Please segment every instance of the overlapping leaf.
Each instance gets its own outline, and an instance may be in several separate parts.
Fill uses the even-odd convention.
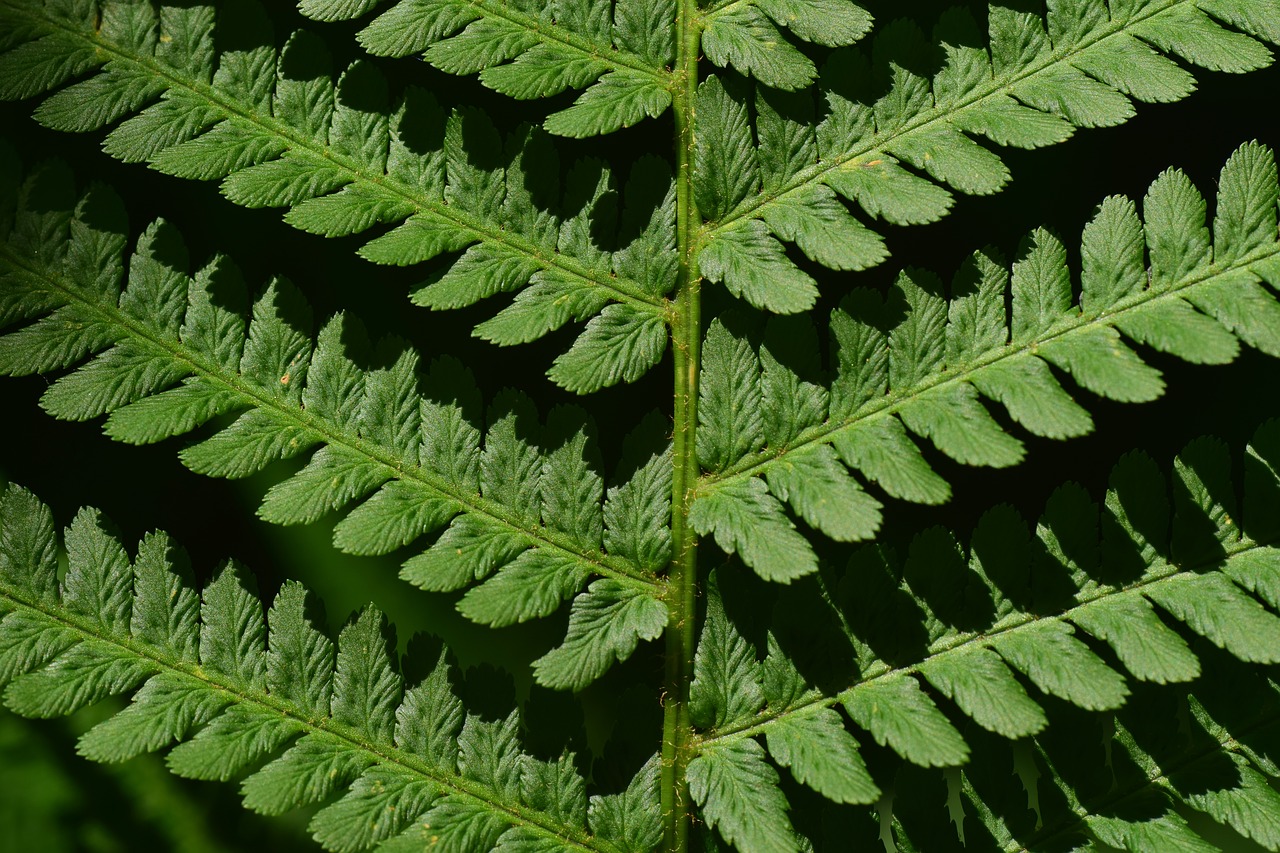
[[[756,849],[746,833],[755,817],[791,838],[779,772],[784,768],[801,784],[835,802],[863,803],[919,815],[939,785],[955,790],[959,778],[936,773],[929,785],[904,782],[920,775],[885,762],[884,746],[908,765],[924,768],[968,766],[988,784],[998,755],[1036,738],[1043,748],[1064,749],[1070,738],[1054,729],[1061,718],[1070,732],[1093,712],[1119,710],[1135,696],[1134,720],[1152,720],[1153,710],[1142,703],[1169,698],[1159,685],[1190,682],[1198,696],[1217,698],[1200,677],[1216,669],[1242,671],[1280,662],[1280,443],[1280,422],[1270,422],[1256,433],[1244,461],[1243,506],[1231,481],[1232,460],[1224,444],[1201,438],[1180,453],[1169,483],[1146,455],[1130,454],[1115,468],[1105,506],[1094,505],[1079,487],[1068,485],[1055,492],[1034,532],[1007,506],[982,517],[966,549],[940,527],[918,534],[904,560],[884,546],[863,546],[836,588],[827,577],[793,589],[773,606],[773,617],[761,620],[740,592],[736,618],[712,588],[691,693],[691,719],[705,733],[689,774],[722,781],[693,788],[710,824],[741,849]],[[1241,763],[1240,774],[1219,781],[1229,789],[1220,796],[1176,781],[1173,793],[1195,791],[1191,804],[1275,848],[1280,842],[1265,829],[1280,800]],[[997,840],[1001,850],[1039,835],[1042,823],[1017,814]],[[1063,819],[1075,827],[1081,814],[1095,831],[1112,819],[1094,805],[1074,803]],[[1003,805],[985,791],[967,798],[970,815]],[[937,814],[920,826],[936,840],[945,793],[933,801]],[[1131,832],[1129,804],[1116,811],[1115,837]],[[1088,797],[1112,803],[1105,788],[1090,784]],[[1090,755],[1077,772],[1097,773],[1102,762]],[[749,798],[731,780],[749,778],[757,791]],[[769,849],[801,849],[793,838]],[[1247,783],[1248,792],[1230,793],[1236,781]],[[1144,766],[1140,784],[1157,775]],[[1040,804],[1051,809],[1043,781]],[[1038,788],[1023,775],[1034,800]]]
[[[412,296],[417,304],[440,309],[465,306],[502,292],[522,293],[476,333],[499,344],[526,343],[570,322],[591,321],[577,343],[556,362],[551,374],[558,383],[581,393],[638,377],[659,360],[665,348],[664,299],[675,281],[674,190],[668,166],[654,158],[638,160],[626,176],[616,176],[601,162],[576,163],[562,189],[556,150],[542,131],[520,130],[504,141],[485,114],[471,110],[443,111],[432,94],[416,88],[393,94],[377,68],[357,61],[334,78],[326,46],[307,32],[296,32],[277,55],[263,11],[249,2],[233,4],[215,17],[210,6],[165,7],[162,15],[148,2],[104,3],[99,21],[95,4],[33,2],[7,3],[0,11],[10,50],[0,57],[0,98],[32,97],[96,70],[96,75],[55,92],[36,109],[36,118],[53,129],[87,131],[115,124],[104,145],[113,156],[181,177],[221,181],[224,196],[249,207],[287,207],[286,221],[311,233],[337,237],[395,224],[365,244],[360,253],[374,263],[404,265],[449,258]],[[238,35],[215,54],[214,25]],[[627,212],[619,217],[619,196],[625,196]]]
[[[545,124],[547,131],[564,136],[585,137],[611,132],[662,114],[670,106],[673,77],[669,69],[675,58],[675,3],[671,0],[627,0],[614,4],[597,0],[556,0],[550,3],[453,0],[401,0],[379,14],[357,35],[361,45],[373,55],[398,57],[419,54],[436,68],[456,75],[478,74],[482,84],[516,99],[546,98],[570,89],[585,89],[573,106],[550,115]],[[301,0],[299,7],[308,17],[330,20],[357,18],[384,4],[377,2],[316,2]]]
[[[544,125],[551,133],[576,137],[607,133],[662,113],[670,106],[678,78],[672,71],[676,59],[677,3],[672,0],[626,0],[613,4],[592,0],[556,0],[550,3],[455,0],[401,0],[373,20],[357,38],[374,55],[401,56],[420,53],[433,66],[453,74],[477,74],[484,85],[518,99],[547,97],[568,89],[586,89],[571,107],[552,114]],[[781,34],[780,27],[801,41],[832,47],[854,44],[870,30],[872,15],[850,0],[799,2],[792,0],[749,0],[708,4],[691,27],[700,27],[703,55],[715,65],[734,68],[778,89],[791,90],[807,87],[818,76],[814,62]],[[307,16],[330,20],[360,17],[380,2],[315,2],[303,0],[298,5]]]
[[[877,834],[887,850],[927,850],[962,846],[967,850],[1013,851],[1081,849],[1104,844],[1110,849],[1212,851],[1239,849],[1276,849],[1280,798],[1272,786],[1278,771],[1272,757],[1280,731],[1280,699],[1273,684],[1231,658],[1215,660],[1205,676],[1187,689],[1139,687],[1133,700],[1113,717],[1083,714],[1062,706],[1054,710],[1049,728],[1034,740],[1011,743],[979,731],[971,733],[983,759],[946,775],[906,766],[895,775],[896,788],[914,795],[878,805],[879,821],[835,816],[826,836],[815,841],[876,844]]]
[[[834,378],[823,383],[812,329],[804,318],[772,318],[762,332],[734,319],[713,321],[705,342],[698,458],[707,470],[690,514],[693,525],[766,578],[785,582],[816,570],[816,556],[786,510],[836,540],[870,539],[880,524],[880,504],[849,471],[856,471],[890,497],[931,505],[947,500],[950,487],[928,464],[911,433],[962,464],[1004,467],[1020,462],[1024,446],[992,417],[982,399],[999,404],[1020,427],[1037,436],[1060,439],[1090,432],[1092,418],[1059,378],[1066,373],[1079,388],[1119,402],[1147,402],[1163,393],[1162,377],[1125,339],[1194,363],[1221,364],[1235,359],[1241,341],[1270,355],[1280,355],[1280,234],[1277,230],[1277,174],[1273,152],[1252,142],[1235,151],[1221,172],[1211,239],[1203,199],[1180,170],[1165,171],[1151,186],[1142,204],[1144,224],[1132,202],[1116,196],[1106,199],[1082,234],[1078,300],[1061,240],[1041,228],[1029,235],[1010,271],[991,250],[976,253],[954,279],[949,302],[938,279],[917,269],[902,272],[886,298],[867,290],[854,290],[831,316]]]
[[[701,44],[705,56],[716,65],[731,67],[758,80],[764,85],[781,90],[791,91],[808,87],[818,75],[814,62],[781,34],[780,27],[798,40],[828,47],[853,45],[869,31],[872,21],[872,15],[857,3],[844,0],[750,0],[746,2],[718,1],[706,4]]]
[[[407,684],[388,649],[395,645],[384,619],[372,606],[353,616],[335,644],[312,620],[316,602],[300,584],[285,583],[266,618],[250,577],[232,562],[200,593],[193,587],[179,551],[162,532],[144,538],[132,563],[98,512],[83,509],[64,535],[69,570],[58,580],[56,535],[49,510],[29,492],[12,484],[0,498],[0,675],[5,705],[24,716],[62,716],[111,694],[133,693],[132,704],[80,738],[79,753],[95,761],[118,761],[184,741],[167,755],[170,768],[183,777],[226,780],[250,770],[242,788],[248,808],[274,815],[305,804],[329,803],[311,819],[310,832],[327,850],[406,849],[450,838],[454,849],[477,849],[461,839],[484,837],[486,849],[638,851],[658,818],[651,761],[625,794],[588,795],[571,753],[548,762],[521,749],[518,711],[502,719],[487,718],[463,704],[449,653],[414,664],[427,675]],[[615,830],[621,823],[639,831],[630,837]]]
[[[119,199],[102,188],[75,202],[67,170],[53,163],[24,184],[7,243],[0,247],[0,322],[34,320],[0,338],[0,373],[54,372],[92,358],[51,385],[41,400],[46,411],[59,418],[85,420],[107,414],[106,433],[119,440],[143,444],[189,433],[216,416],[239,413],[231,424],[181,451],[184,463],[197,472],[223,477],[245,477],[277,460],[311,452],[308,465],[267,492],[258,515],[277,524],[309,523],[336,509],[344,513],[333,534],[337,547],[355,554],[386,554],[443,528],[432,546],[406,560],[403,577],[433,591],[470,589],[457,606],[471,619],[497,626],[550,615],[573,598],[567,641],[537,665],[542,683],[578,690],[667,624],[657,573],[669,559],[670,458],[660,419],[651,417],[634,433],[624,475],[606,492],[589,417],[575,408],[555,409],[543,425],[529,399],[512,392],[492,401],[485,419],[473,380],[453,359],[439,359],[421,377],[416,353],[393,340],[371,348],[359,323],[341,314],[327,322],[313,341],[308,306],[286,281],[273,281],[255,301],[246,324],[244,283],[229,260],[218,256],[191,277],[177,230],[161,221],[145,230],[125,268],[126,231]]]
[[[846,209],[837,196],[860,208],[865,217],[896,225],[928,224],[944,216],[954,203],[952,192],[989,195],[1010,180],[1005,162],[979,139],[1001,146],[1036,148],[1064,141],[1079,127],[1115,126],[1133,116],[1132,100],[1161,103],[1183,99],[1194,89],[1194,78],[1176,59],[1213,71],[1244,72],[1270,65],[1273,56],[1262,42],[1280,43],[1280,9],[1273,0],[1161,0],[1139,3],[1092,1],[1048,4],[1047,15],[1039,3],[993,4],[987,12],[988,34],[984,37],[968,11],[956,7],[943,15],[928,36],[913,22],[900,19],[879,28],[870,47],[835,51],[824,66],[817,91],[786,95],[762,86],[723,98],[721,81],[705,81],[698,96],[696,136],[728,136],[697,161],[701,213],[710,221],[699,259],[702,272],[754,306],[780,313],[804,311],[814,304],[817,284],[787,256],[782,242],[793,242],[809,259],[834,269],[864,269],[887,256],[881,237]],[[770,86],[794,90],[808,85],[813,65],[797,52],[785,72],[741,57],[733,63]],[[753,3],[725,4],[725,17],[762,17]],[[783,39],[769,57],[775,64],[793,56]],[[759,3],[759,7],[828,7],[827,3]],[[703,33],[703,49],[712,55],[716,21]],[[743,119],[754,101],[755,134]]]

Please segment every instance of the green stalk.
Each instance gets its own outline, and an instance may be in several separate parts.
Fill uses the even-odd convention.
[[[680,0],[677,18],[677,87],[673,94],[677,172],[677,235],[679,258],[679,277],[671,327],[674,362],[674,406],[672,520],[673,558],[669,573],[665,684],[662,700],[664,713],[661,781],[661,797],[665,851],[687,851],[691,809],[686,780],[692,731],[688,717],[689,684],[692,678],[695,638],[697,571],[696,539],[688,525],[688,509],[699,472],[696,450],[697,403],[700,338],[700,277],[697,266],[700,222],[693,191],[693,118],[698,79],[700,33],[696,0]]]

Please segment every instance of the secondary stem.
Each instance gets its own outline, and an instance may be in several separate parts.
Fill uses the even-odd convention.
[[[700,340],[700,279],[696,260],[700,222],[693,191],[693,125],[699,44],[696,0],[680,0],[677,17],[677,62],[678,90],[673,93],[677,168],[677,235],[680,266],[672,329],[674,364],[674,407],[672,521],[673,560],[670,568],[666,644],[661,790],[665,851],[687,850],[690,816],[686,776],[691,729],[688,718],[689,683],[692,677],[695,637],[697,565],[696,540],[687,522],[691,492],[699,474],[695,440]]]

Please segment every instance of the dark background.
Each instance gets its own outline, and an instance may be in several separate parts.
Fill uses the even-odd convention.
[[[387,611],[404,639],[418,630],[441,634],[457,647],[464,663],[497,662],[511,670],[522,694],[527,688],[527,662],[540,655],[563,631],[564,615],[531,626],[493,631],[469,625],[451,611],[456,597],[419,593],[396,578],[396,568],[410,550],[378,559],[347,557],[328,544],[335,516],[305,528],[280,528],[259,522],[252,513],[263,492],[302,463],[280,463],[245,481],[231,482],[198,477],[179,465],[176,452],[192,438],[176,438],[147,449],[120,445],[101,436],[100,425],[56,422],[38,409],[36,401],[54,377],[29,377],[0,381],[0,433],[8,450],[0,457],[0,477],[34,487],[64,525],[80,505],[97,505],[116,521],[130,546],[147,530],[163,528],[188,547],[200,576],[207,577],[225,557],[236,557],[256,571],[267,594],[284,578],[298,578],[321,593],[334,629],[368,599]],[[390,332],[409,338],[425,355],[454,353],[474,371],[487,399],[503,386],[521,387],[537,399],[544,415],[555,403],[581,403],[597,417],[605,460],[614,458],[622,436],[651,407],[670,412],[670,359],[639,382],[582,399],[557,389],[541,374],[578,333],[575,327],[523,348],[499,349],[469,336],[469,329],[496,311],[496,302],[438,316],[408,304],[407,292],[430,273],[428,268],[391,269],[366,263],[353,253],[369,236],[326,241],[285,227],[278,211],[245,211],[220,198],[216,185],[174,180],[139,166],[120,165],[99,152],[102,132],[76,137],[44,131],[28,117],[33,102],[0,107],[0,128],[29,164],[52,155],[69,161],[82,183],[97,179],[118,188],[129,206],[133,234],[159,215],[173,221],[186,237],[195,264],[224,251],[241,266],[252,289],[281,274],[301,286],[321,319],[344,307],[361,317],[375,336]],[[1240,77],[1198,70],[1199,92],[1177,105],[1137,104],[1137,117],[1119,128],[1081,130],[1067,143],[1039,151],[1000,150],[1015,177],[1002,193],[986,198],[960,197],[952,214],[933,226],[885,229],[893,257],[879,268],[861,274],[821,273],[824,309],[854,286],[886,287],[904,264],[923,266],[948,280],[970,251],[991,244],[1012,259],[1021,236],[1040,224],[1058,232],[1076,261],[1080,231],[1103,196],[1120,193],[1140,200],[1148,184],[1167,166],[1182,168],[1211,200],[1218,171],[1232,150],[1250,138],[1280,147],[1280,67]],[[1073,390],[1095,417],[1096,433],[1067,443],[1041,440],[1016,432],[1028,444],[1027,462],[1009,471],[969,470],[929,453],[955,490],[952,503],[938,510],[888,502],[886,536],[903,543],[922,526],[943,523],[963,533],[994,503],[1011,502],[1033,519],[1054,487],[1071,478],[1101,498],[1108,471],[1122,452],[1143,446],[1164,466],[1187,439],[1210,432],[1239,445],[1263,419],[1280,414],[1275,361],[1247,349],[1231,368],[1193,367],[1149,351],[1142,355],[1164,370],[1168,389],[1161,401],[1143,406],[1119,405]],[[380,62],[389,74],[432,88],[446,105],[480,103],[506,128],[568,104],[573,95],[524,105],[496,96],[471,79],[450,78],[415,60]],[[671,125],[669,116],[599,140],[567,141],[560,147],[563,168],[580,156],[612,157],[623,163],[640,152],[667,149]],[[328,34],[340,64],[359,55],[342,26],[310,25]],[[627,672],[587,696],[608,716]],[[272,5],[279,35],[299,25],[282,3]],[[894,18],[896,3],[870,3],[879,20]],[[103,774],[79,761],[76,773]],[[912,3],[913,10],[942,4]]]

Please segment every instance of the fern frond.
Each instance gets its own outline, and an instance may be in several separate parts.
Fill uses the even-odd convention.
[[[674,0],[623,0],[615,5],[597,0],[560,0],[550,3],[511,3],[488,0],[401,0],[368,24],[356,38],[373,55],[398,57],[419,54],[434,67],[456,75],[478,74],[483,85],[517,99],[545,98],[569,89],[585,89],[573,106],[550,115],[543,127],[560,136],[585,137],[609,133],[662,114],[670,107],[676,82],[670,69],[675,57]],[[383,3],[300,0],[298,7],[307,16],[323,20],[355,19]]]
[[[665,351],[665,294],[675,284],[674,189],[669,168],[655,157],[636,162],[624,186],[631,210],[615,230],[618,181],[602,162],[582,161],[561,188],[557,152],[544,132],[523,128],[504,141],[485,114],[470,110],[443,111],[430,92],[412,88],[394,96],[378,70],[366,62],[354,62],[333,81],[327,48],[304,30],[294,34],[277,56],[266,18],[256,4],[242,3],[215,16],[208,6],[158,11],[148,3],[84,4],[72,18],[34,0],[6,4],[0,15],[24,40],[0,58],[0,99],[32,97],[99,68],[99,74],[53,94],[35,110],[37,119],[55,130],[92,131],[130,116],[107,135],[105,150],[121,160],[146,163],[172,176],[222,181],[222,193],[242,206],[290,208],[284,219],[302,230],[331,237],[361,233],[383,224],[397,227],[370,240],[359,252],[373,263],[409,265],[462,251],[412,294],[417,304],[438,309],[464,307],[501,292],[528,289],[476,333],[500,344],[528,342],[568,323],[593,319],[576,346],[557,361],[552,378],[580,393],[641,376]],[[214,51],[214,24],[243,31],[249,48]],[[600,369],[593,361],[605,344],[613,362]]]
[[[1280,662],[1280,439],[1280,421],[1258,430],[1245,455],[1242,506],[1231,480],[1232,460],[1224,444],[1203,438],[1179,454],[1169,483],[1145,454],[1130,454],[1115,468],[1104,507],[1099,508],[1075,485],[1057,490],[1033,534],[1011,509],[999,506],[982,517],[966,550],[941,527],[918,534],[904,560],[884,546],[863,546],[837,586],[826,574],[780,599],[764,619],[739,597],[735,617],[727,596],[711,591],[691,688],[690,715],[702,732],[690,779],[760,779],[754,799],[723,783],[691,786],[710,823],[740,846],[754,809],[773,827],[789,827],[778,768],[788,768],[795,781],[832,801],[881,805],[887,794],[908,813],[920,792],[885,772],[884,746],[907,764],[925,768],[992,767],[991,749],[1006,750],[1030,737],[1058,739],[1055,720],[1088,712],[1114,712],[1148,695],[1147,685],[1194,682],[1226,660],[1254,668]],[[1151,720],[1151,709],[1138,707],[1134,719]],[[1201,808],[1227,809],[1208,796]],[[1091,757],[1086,763],[1092,773],[1102,765]],[[870,751],[875,768],[861,758]]]
[[[993,194],[1010,179],[1002,158],[974,139],[981,136],[1000,146],[1035,148],[1062,142],[1078,127],[1112,126],[1134,115],[1130,100],[1162,102],[1181,100],[1194,89],[1194,79],[1175,59],[1214,71],[1245,72],[1269,65],[1273,57],[1260,40],[1280,44],[1280,6],[1273,0],[1162,0],[1137,4],[1094,2],[1051,4],[1046,17],[1036,4],[990,6],[986,39],[967,10],[952,9],[940,18],[931,38],[906,19],[879,28],[867,55],[854,48],[836,51],[823,68],[820,99],[806,93],[784,97],[761,86],[728,99],[718,95],[720,81],[704,81],[699,93],[695,134],[715,136],[728,123],[734,130],[717,148],[748,162],[736,173],[716,155],[701,156],[696,166],[708,197],[698,199],[705,225],[699,259],[701,273],[757,307],[787,314],[813,306],[816,283],[785,256],[782,241],[794,242],[808,258],[834,269],[865,269],[886,257],[881,239],[837,200],[837,195],[861,208],[867,217],[898,225],[934,222],[946,214],[954,202],[951,190],[969,194]],[[745,117],[754,100],[758,151]],[[722,191],[720,177],[738,174],[733,192]],[[735,16],[749,5],[727,4]],[[708,47],[714,25],[704,33],[704,50]]]
[[[370,53],[389,57],[421,53],[430,64],[451,74],[477,74],[484,85],[518,99],[542,98],[570,88],[585,90],[570,108],[549,115],[544,126],[550,133],[581,138],[610,132],[665,113],[680,82],[674,72],[676,8],[675,0],[624,0],[613,5],[595,0],[560,0],[550,3],[514,3],[461,0],[401,0],[368,25],[357,38]],[[702,45],[706,58],[721,67],[732,67],[773,87],[789,91],[809,85],[818,74],[813,61],[781,35],[780,26],[801,40],[829,47],[853,44],[869,31],[873,18],[864,8],[848,0],[797,2],[793,0],[750,0],[707,4],[701,15]],[[326,20],[356,18],[368,13],[381,3],[338,0],[299,0],[299,8],[308,16]]]
[[[314,816],[309,829],[328,850],[356,852],[390,838],[396,848],[437,840],[443,849],[638,850],[657,819],[653,765],[642,770],[629,797],[615,804],[616,795],[589,798],[570,753],[548,762],[521,750],[519,712],[489,720],[467,709],[455,686],[455,668],[446,652],[425,664],[426,677],[407,685],[387,648],[395,646],[384,618],[370,606],[351,618],[335,645],[311,620],[316,602],[299,583],[285,583],[263,622],[263,609],[248,575],[234,563],[226,564],[200,595],[173,544],[163,532],[146,536],[132,561],[96,510],[82,510],[65,534],[68,573],[58,581],[56,536],[50,511],[25,489],[11,485],[0,500],[0,653],[6,706],[25,716],[60,717],[110,694],[133,693],[133,703],[80,738],[79,752],[90,760],[116,762],[184,740],[167,757],[171,770],[189,778],[227,780],[278,754],[242,782],[247,807],[270,814],[343,795]],[[625,808],[627,823],[647,830],[641,837],[618,836],[598,813]]]
[[[117,440],[140,445],[191,432],[218,415],[240,414],[231,424],[180,452],[186,466],[210,476],[245,477],[278,460],[314,451],[305,467],[267,492],[258,515],[278,524],[308,523],[335,509],[346,513],[333,532],[336,547],[355,554],[385,554],[446,527],[432,546],[405,561],[402,576],[427,590],[469,590],[457,606],[468,617],[490,625],[507,625],[553,614],[565,600],[573,599],[566,643],[538,663],[538,678],[545,684],[580,690],[639,642],[660,635],[667,618],[659,572],[670,558],[670,450],[657,416],[638,427],[625,477],[605,491],[591,419],[575,408],[555,409],[543,425],[529,399],[510,392],[491,402],[485,432],[474,379],[453,359],[440,359],[421,378],[417,354],[393,339],[371,348],[359,323],[339,314],[311,339],[309,309],[289,283],[274,280],[255,301],[248,322],[241,312],[245,287],[235,267],[222,256],[188,277],[185,249],[175,229],[160,220],[145,230],[125,268],[122,203],[99,187],[76,204],[67,169],[53,163],[24,183],[8,241],[0,246],[0,322],[35,320],[0,338],[0,373],[53,372],[95,357],[50,385],[41,404],[54,417],[84,421],[107,413],[105,432]]]
[[[915,269],[902,272],[885,299],[867,289],[853,291],[832,315],[834,379],[821,384],[812,329],[804,318],[768,320],[762,335],[735,320],[713,322],[707,334],[699,419],[699,459],[706,469],[690,517],[695,527],[768,579],[785,581],[816,570],[815,552],[784,511],[784,501],[809,525],[840,541],[868,540],[879,526],[881,504],[849,473],[852,468],[893,498],[930,504],[947,501],[950,486],[930,467],[908,430],[962,464],[1001,467],[1018,463],[1024,445],[995,421],[980,398],[1000,404],[1021,427],[1038,436],[1063,440],[1092,430],[1090,414],[1064,387],[1056,371],[1068,373],[1078,387],[1122,403],[1148,401],[1163,394],[1161,374],[1121,337],[1193,363],[1221,364],[1235,359],[1241,341],[1270,355],[1280,355],[1280,305],[1261,281],[1280,288],[1280,234],[1277,230],[1277,171],[1271,150],[1250,142],[1236,151],[1221,170],[1212,238],[1205,220],[1205,202],[1181,171],[1167,170],[1152,185],[1143,202],[1144,224],[1129,199],[1108,197],[1083,232],[1077,299],[1061,240],[1040,228],[1025,241],[1010,272],[991,250],[976,253],[955,278],[949,303],[937,278]]]

